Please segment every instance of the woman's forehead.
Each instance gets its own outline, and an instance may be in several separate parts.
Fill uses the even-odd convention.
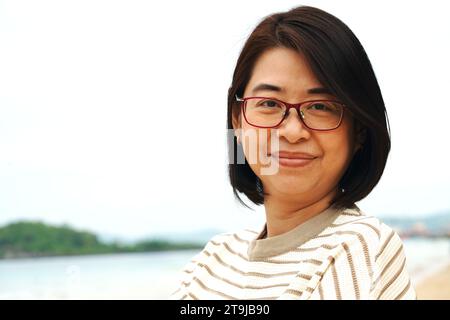
[[[307,94],[309,89],[322,87],[306,61],[300,54],[291,49],[281,48],[274,48],[263,53],[256,62],[249,82],[246,89],[247,94],[254,94],[262,92],[277,92],[283,95],[294,96]],[[264,86],[264,84],[269,84],[279,89],[272,90],[269,86]]]
[[[304,55],[292,49],[284,48],[271,48],[262,53],[255,62],[254,73],[262,75],[282,72],[284,74],[291,76],[315,77],[311,69],[307,60]]]

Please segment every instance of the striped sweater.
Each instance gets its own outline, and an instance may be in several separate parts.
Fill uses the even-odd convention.
[[[395,231],[375,217],[367,215],[356,206],[339,210],[331,206],[329,208],[284,234],[262,239],[266,229],[266,225],[259,229],[217,235],[210,240],[202,251],[191,260],[180,274],[181,278],[178,286],[169,298],[174,299],[362,299],[418,299],[406,268],[406,260],[401,239]]]

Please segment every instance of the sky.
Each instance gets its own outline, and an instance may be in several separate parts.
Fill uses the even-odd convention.
[[[272,1],[84,1],[0,1],[0,226],[18,220],[39,220],[54,224],[66,223],[74,227],[125,238],[208,229],[234,230],[264,222],[263,206],[252,211],[240,206],[234,198],[227,178],[226,131],[226,98],[236,60],[247,37],[264,16],[301,5],[316,6],[336,16],[349,26],[365,48],[376,74],[388,112],[392,134],[392,148],[383,177],[372,193],[357,204],[367,213],[381,218],[385,216],[422,216],[450,210],[450,154],[449,147],[450,99],[446,96],[450,87],[450,23],[444,1]]]

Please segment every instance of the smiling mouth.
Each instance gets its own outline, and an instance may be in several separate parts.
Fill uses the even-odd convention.
[[[314,156],[310,154],[304,153],[296,153],[280,152],[272,154],[268,155],[271,156],[274,160],[278,162],[280,166],[287,167],[304,167],[310,165],[317,157]]]
[[[308,165],[312,162],[313,162],[315,158],[311,159],[291,158],[275,158],[281,166],[292,167],[304,167]]]

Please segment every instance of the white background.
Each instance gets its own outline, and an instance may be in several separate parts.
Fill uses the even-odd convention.
[[[450,21],[445,1],[209,1],[15,1],[0,1],[0,225],[22,219],[37,219],[56,224],[64,223],[101,233],[130,238],[154,234],[211,229],[236,229],[263,221],[263,207],[254,212],[239,206],[233,198],[226,171],[226,98],[236,60],[246,38],[264,16],[303,4],[316,6],[335,15],[350,27],[364,46],[377,76],[389,114],[392,133],[392,150],[384,176],[370,196],[358,204],[362,209],[375,216],[426,215],[450,209],[450,154],[449,149],[450,91]]]

